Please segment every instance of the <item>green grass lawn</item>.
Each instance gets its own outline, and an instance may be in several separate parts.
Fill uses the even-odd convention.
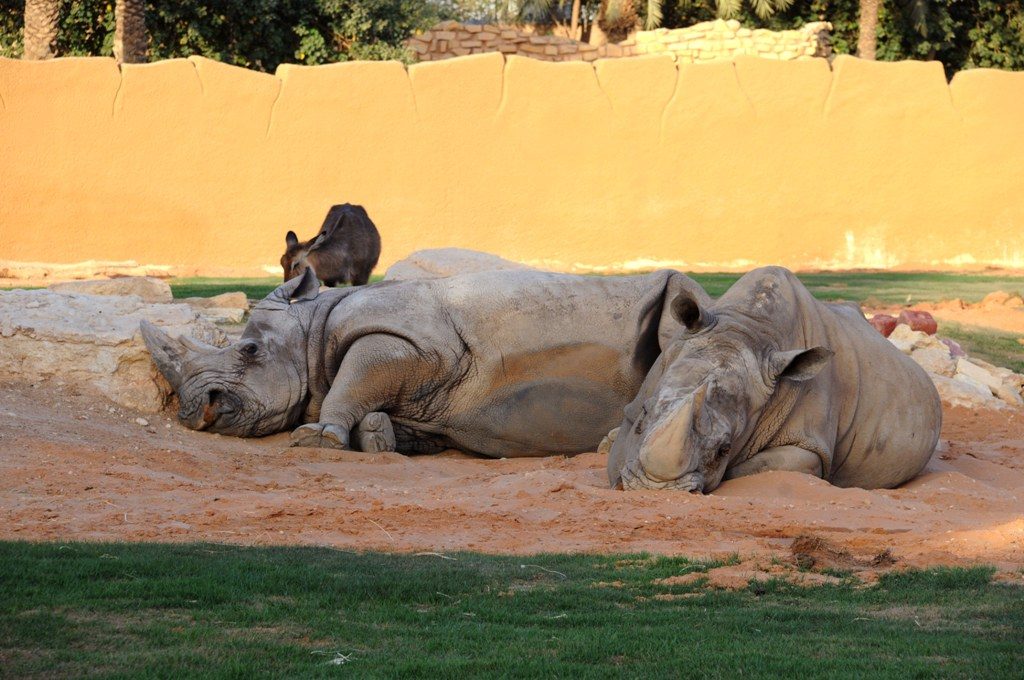
[[[5,542],[0,547],[0,675],[10,677],[180,677],[187,674],[214,677],[403,677],[878,677],[1019,677],[1024,661],[1024,588],[991,583],[988,568],[944,569],[888,575],[873,589],[845,585],[804,589],[773,583],[738,592],[712,591],[699,585],[661,586],[654,580],[709,567],[686,559],[566,555],[498,557],[459,553],[448,556],[350,553],[319,548],[246,548],[201,544],[45,544]]]
[[[823,272],[798,275],[818,299],[831,300],[873,301],[885,304],[909,304],[959,298],[969,302],[978,302],[988,293],[998,290],[1024,293],[1024,277],[979,274],[865,272]],[[243,291],[251,298],[263,298],[283,281],[278,277],[224,278],[197,277],[183,277],[169,280],[175,298],[194,297],[208,297],[227,292]],[[742,275],[732,273],[698,273],[690,275],[713,296],[719,296]],[[382,275],[371,276],[371,282],[381,281]]]
[[[244,291],[249,298],[261,299],[283,283],[282,277],[230,278],[188,277],[169,279],[172,292],[175,298],[195,297],[210,297],[227,292]],[[370,282],[377,282],[383,279],[382,275],[371,276]]]
[[[1020,342],[1020,335],[1013,333],[1009,333],[950,322],[940,320],[938,335],[955,340],[962,346],[969,356],[980,358],[996,365],[1007,367],[1018,373],[1024,373],[1024,346]]]
[[[992,291],[1024,292],[1024,277],[971,274],[934,273],[850,272],[826,272],[798,275],[817,298],[828,300],[850,300],[860,302],[871,299],[886,304],[903,304],[959,298],[969,302],[976,302]],[[277,277],[224,279],[195,277],[172,279],[170,283],[175,297],[212,296],[220,293],[242,290],[251,298],[262,298],[282,282]],[[721,295],[741,274],[699,273],[690,275],[713,296]],[[373,282],[381,280],[380,275],[370,278]]]
[[[986,294],[999,290],[1010,292],[1024,292],[1024,277],[977,274],[942,273],[857,272],[823,272],[798,274],[799,278],[817,298],[825,300],[844,300],[860,302],[870,300],[885,304],[910,304],[959,298],[969,302],[979,302]],[[710,295],[717,296],[723,293],[741,274],[691,274],[707,291]]]

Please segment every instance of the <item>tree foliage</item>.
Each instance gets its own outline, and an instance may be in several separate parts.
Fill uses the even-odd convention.
[[[597,23],[610,42],[619,42],[625,39],[635,27],[638,21],[638,15],[635,0],[602,0],[598,12]]]
[[[353,59],[407,58],[401,42],[413,32],[447,18],[486,20],[539,20],[545,12],[555,12],[565,21],[572,2],[560,0],[201,0],[187,2],[148,0],[146,20],[152,59],[198,55],[269,72],[282,62],[314,64]],[[936,59],[944,63],[948,75],[965,68],[984,67],[1024,70],[1024,0],[884,0],[880,8],[877,59]],[[855,53],[858,33],[858,0],[795,0],[784,9],[778,1],[770,3],[777,10],[763,18],[757,15],[762,0],[634,0],[631,4],[644,26],[656,26],[655,8],[661,10],[661,25],[672,29],[718,18],[721,5],[731,1],[739,5],[737,17],[744,25],[779,30],[795,28],[809,21],[828,20],[834,25],[833,44],[837,53]],[[113,0],[63,0],[57,46],[58,55],[112,55],[114,24]],[[0,56],[21,57],[24,0],[0,0]],[[597,12],[597,0],[584,0],[582,14],[591,19]]]
[[[731,18],[737,16],[745,4],[761,19],[767,18],[780,11],[784,11],[794,4],[794,0],[716,0],[718,16],[725,18]]]
[[[281,63],[317,64],[355,59],[408,59],[402,43],[413,31],[426,28],[443,18],[439,6],[421,0],[200,0],[184,2],[173,0],[149,0],[146,4],[146,24],[150,37],[150,59],[158,59],[201,55],[232,64],[271,72]],[[112,55],[114,31],[114,0],[63,0],[57,46],[58,55]],[[0,56],[20,56],[24,0],[0,0]]]
[[[943,62],[948,76],[964,68],[985,67],[1024,70],[1024,0],[929,0],[923,11],[916,2],[907,3],[900,0],[885,0],[880,7],[877,58],[881,60],[934,59]],[[749,2],[743,3],[736,17],[746,26],[783,30],[795,28],[809,22],[825,20],[833,24],[832,40],[835,53],[856,54],[859,0],[798,0],[789,7],[764,18],[758,17]],[[664,0],[662,25],[670,28],[688,26],[698,22],[714,20],[717,16],[716,0]]]

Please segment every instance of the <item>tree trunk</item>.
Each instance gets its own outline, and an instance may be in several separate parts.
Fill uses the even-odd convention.
[[[579,27],[580,9],[581,4],[580,0],[573,0],[571,12],[571,16],[570,33],[569,37],[574,40],[581,40],[582,36],[578,36],[577,33]]]
[[[118,63],[141,63],[147,61],[148,53],[148,37],[145,25],[145,5],[144,0],[116,0],[115,7],[115,23],[114,56]]]
[[[880,0],[860,0],[859,29],[857,54],[861,59],[876,60],[877,37],[878,17]]]
[[[32,60],[49,59],[55,57],[55,45],[57,36],[60,0],[26,0],[25,5],[23,39],[23,59]]]

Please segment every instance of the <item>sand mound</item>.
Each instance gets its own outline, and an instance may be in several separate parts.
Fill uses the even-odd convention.
[[[466,549],[498,553],[575,552],[647,552],[719,559],[738,553],[747,561],[705,575],[713,582],[739,581],[755,571],[754,580],[772,578],[775,567],[802,575],[801,560],[812,569],[876,570],[890,567],[872,563],[884,554],[897,560],[897,568],[941,564],[992,563],[1011,576],[1024,567],[1024,410],[978,411],[948,407],[941,448],[922,475],[899,490],[840,489],[806,475],[776,472],[730,481],[708,496],[655,491],[616,491],[606,488],[605,457],[596,453],[567,458],[488,460],[453,452],[423,457],[288,448],[287,434],[256,440],[243,440],[185,430],[167,412],[138,423],[139,414],[54,385],[12,385],[0,393],[0,538],[46,540],[215,541],[248,544],[302,544],[354,549],[446,552]]]

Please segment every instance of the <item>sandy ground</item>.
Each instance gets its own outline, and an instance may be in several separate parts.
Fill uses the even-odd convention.
[[[592,452],[572,458],[488,460],[453,452],[417,457],[287,447],[287,434],[251,441],[189,431],[177,424],[171,412],[144,417],[62,386],[5,385],[0,392],[0,538],[37,540],[212,541],[246,544],[328,545],[341,548],[444,552],[467,549],[496,553],[645,551],[701,557],[722,557],[733,553],[762,562],[777,554],[790,558],[793,539],[809,534],[864,565],[888,549],[901,566],[988,563],[1019,577],[1024,566],[1024,411],[975,412],[947,409],[942,444],[924,474],[898,490],[837,489],[821,480],[794,473],[770,473],[726,483],[708,497],[657,491],[617,491],[606,488],[604,457]]]

